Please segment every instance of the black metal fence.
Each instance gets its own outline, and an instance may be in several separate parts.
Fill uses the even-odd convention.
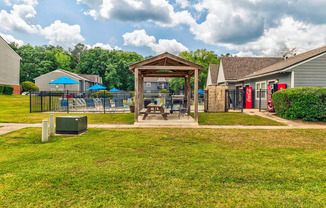
[[[259,109],[259,111],[268,109],[267,108],[268,103],[267,94],[267,89],[253,90],[251,91],[251,95],[248,95],[248,92],[245,91],[245,89],[238,89],[234,90],[226,90],[226,98],[227,96],[226,103],[227,109],[236,111],[240,111],[243,112],[243,109],[249,108],[254,108]],[[249,101],[251,106],[247,106]]]
[[[104,91],[93,92],[85,91],[86,92],[67,91],[66,93],[60,92],[44,91],[39,92],[30,92],[30,112],[70,112],[104,112],[102,113],[111,112],[129,112],[130,106],[132,106],[132,95],[128,92],[124,92],[120,93],[118,92],[108,93]]]
[[[131,112],[130,107],[134,106],[133,95],[129,92],[118,92],[108,93],[104,91],[93,92],[87,91],[84,92],[68,91],[65,93],[61,92],[45,91],[39,92],[30,92],[30,113],[39,112],[56,112],[93,113],[114,113]],[[171,94],[165,93],[146,93],[144,96],[144,101],[146,101],[162,103],[165,108],[171,108],[170,99],[171,101]],[[203,98],[199,97],[199,109],[203,104]],[[193,105],[193,98],[191,102]]]

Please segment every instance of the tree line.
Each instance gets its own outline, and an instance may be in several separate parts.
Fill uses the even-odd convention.
[[[150,57],[144,57],[141,55],[134,52],[127,52],[120,50],[106,50],[98,47],[90,49],[81,43],[75,45],[74,48],[66,50],[59,46],[46,45],[38,46],[25,45],[18,47],[14,42],[9,45],[22,57],[20,71],[20,82],[29,81],[33,81],[33,79],[41,75],[58,69],[62,69],[79,74],[88,74],[99,75],[103,80],[103,85],[110,89],[114,87],[128,91],[134,91],[134,74],[129,70],[128,66],[133,63],[138,62]],[[207,51],[205,48],[200,50],[180,53],[180,57],[204,66],[204,71],[199,74],[199,88],[203,89],[206,83],[208,68],[209,64],[219,64],[219,57],[212,51]],[[174,90],[180,90],[184,80],[175,78],[170,81],[170,88]]]

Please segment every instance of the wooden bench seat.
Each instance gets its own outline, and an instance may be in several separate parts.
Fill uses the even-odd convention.
[[[142,109],[140,112],[140,114],[162,114],[160,111],[152,112],[154,111],[152,111],[148,113],[147,112],[146,113],[147,109]],[[165,109],[163,114],[171,114],[169,113],[171,112],[167,109]]]

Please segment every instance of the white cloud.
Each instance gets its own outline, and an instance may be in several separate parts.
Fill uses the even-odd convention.
[[[0,35],[7,43],[11,43],[13,42],[17,44],[19,45],[17,46],[21,46],[24,45],[24,42],[21,40],[15,38],[11,35],[7,35],[2,33],[0,33]]]
[[[86,45],[88,49],[89,48],[94,48],[98,47],[102,49],[109,50],[122,50],[120,47],[116,46],[112,47],[110,44],[106,44],[97,42],[97,43],[92,46],[88,45]]]
[[[3,10],[0,11],[0,24],[1,26],[0,31],[4,31],[16,33],[26,33],[30,34],[43,36],[49,40],[49,44],[58,45],[65,47],[71,47],[75,44],[84,41],[84,37],[80,34],[81,30],[79,25],[69,25],[58,20],[53,23],[47,27],[43,28],[39,25],[34,25],[32,22],[35,17],[37,13],[34,7],[38,4],[38,0],[13,0],[6,2],[10,4],[13,3],[21,3],[19,4],[14,4],[11,9],[9,13],[7,11]]]
[[[0,24],[2,29],[6,31],[9,31],[21,33],[25,33],[34,34],[40,32],[41,28],[41,26],[40,25],[36,25],[30,24],[31,19],[35,18],[36,12],[32,5],[13,5],[13,9],[12,9],[9,14],[7,11],[3,10],[0,11]]]
[[[189,0],[176,0],[176,4],[180,5],[181,8],[185,9],[185,8],[190,6],[189,2],[187,1]]]
[[[291,48],[296,47],[299,53],[326,45],[326,38],[324,34],[326,34],[326,25],[317,25],[309,24],[294,20],[292,17],[284,17],[278,27],[265,30],[264,34],[258,40],[243,44],[225,44],[221,43],[220,45],[224,46],[230,49],[240,51],[239,56],[244,54],[249,55],[247,54],[252,53],[263,56],[276,56],[280,48],[285,45],[286,47]]]
[[[42,33],[45,37],[45,38],[49,40],[49,44],[54,45],[60,45],[67,48],[68,47],[72,47],[76,44],[85,41],[84,37],[80,34],[81,30],[79,25],[69,25],[65,23],[63,23],[59,20],[57,20],[49,26],[44,28],[43,32]]]
[[[153,36],[149,36],[144,29],[141,30],[136,30],[130,33],[125,33],[123,36],[124,41],[124,45],[145,46],[147,46],[151,47],[156,42],[156,38]]]
[[[175,12],[173,6],[166,0],[77,0],[77,3],[81,4],[80,3],[88,5],[90,9],[83,14],[92,16],[95,20],[99,19],[106,20],[110,20],[112,19],[121,21],[136,22],[136,23],[143,22],[153,22],[162,26],[175,26],[179,24],[188,24],[196,22],[192,17],[189,12],[185,10],[183,11]],[[186,5],[184,0],[183,1],[182,5]]]
[[[158,54],[162,53],[167,52],[174,54],[176,54],[176,55],[182,52],[190,50],[187,47],[182,44],[178,42],[174,39],[170,40],[164,39],[159,39],[158,44],[153,45],[151,48],[154,52],[155,50],[156,54]]]
[[[150,48],[157,54],[163,53],[165,52],[169,52],[173,54],[178,54],[181,52],[190,50],[188,48],[174,39],[170,40],[164,39],[159,39],[157,44],[156,41],[156,37],[147,35],[146,31],[142,29],[143,30],[136,30],[130,33],[126,33],[123,35],[124,41],[124,45],[131,45],[141,47],[141,46],[145,46]]]

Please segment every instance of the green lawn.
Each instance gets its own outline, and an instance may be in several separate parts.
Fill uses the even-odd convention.
[[[201,125],[253,125],[265,126],[267,125],[272,126],[287,125],[275,121],[258,116],[252,116],[247,114],[241,113],[199,113],[198,116],[198,123]]]
[[[11,123],[41,123],[41,121],[49,118],[49,113],[29,113],[29,96],[25,96],[17,95],[8,96],[0,95],[0,122]],[[285,125],[275,121],[257,116],[253,116],[245,114],[237,113],[199,113],[199,124],[202,125]],[[108,113],[106,114],[100,113],[76,114],[74,115],[87,115],[89,123],[94,124],[134,124],[134,114],[130,113]],[[55,116],[68,115],[65,113],[56,113]],[[75,113],[70,113],[71,116]]]
[[[326,207],[326,130],[250,130],[228,129],[126,129],[114,130],[92,129],[80,136],[57,136],[48,143],[40,144],[41,128],[28,128],[0,136],[0,207],[218,207]]]
[[[0,122],[9,123],[41,123],[45,119],[49,119],[49,113],[30,113],[29,104],[29,96],[14,95],[8,96],[0,95]],[[89,123],[96,124],[106,124],[104,123],[113,124],[134,124],[134,114],[128,113],[109,113],[105,114],[93,113],[83,114],[79,113],[75,115],[87,115]],[[55,113],[55,116],[67,115],[67,113]],[[70,113],[71,115],[74,113]]]

